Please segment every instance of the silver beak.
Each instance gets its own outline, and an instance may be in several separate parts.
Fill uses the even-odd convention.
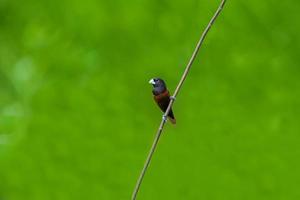
[[[155,82],[152,78],[149,82],[149,84],[155,85]]]

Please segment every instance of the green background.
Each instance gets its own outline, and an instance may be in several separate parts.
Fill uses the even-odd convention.
[[[161,113],[153,101],[149,79],[158,76],[166,80],[170,91],[174,90],[199,37],[218,5],[219,1],[199,0],[182,1],[178,0],[116,0],[112,1],[86,0],[53,0],[49,1],[31,0],[24,1],[0,0],[0,200],[72,200],[77,199],[96,200],[122,200],[129,199],[161,118]],[[149,200],[159,199],[252,200],[256,199],[285,200],[300,200],[300,120],[300,78],[299,43],[300,25],[299,0],[281,1],[234,1],[229,0],[206,40],[174,105],[174,110],[177,120],[176,127],[168,123],[141,188],[138,199]]]

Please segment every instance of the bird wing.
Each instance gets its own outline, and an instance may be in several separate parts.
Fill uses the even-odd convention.
[[[170,96],[168,91],[164,92],[164,93],[154,96],[154,98],[156,102],[162,111],[165,112],[167,109],[170,102]],[[175,119],[174,116],[172,109],[169,112],[168,116],[173,119]]]

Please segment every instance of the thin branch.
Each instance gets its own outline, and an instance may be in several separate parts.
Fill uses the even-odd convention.
[[[132,200],[135,200],[146,171],[150,163],[152,157],[157,145],[163,130],[164,126],[166,122],[166,117],[171,109],[174,102],[187,76],[194,61],[205,38],[211,27],[221,12],[226,2],[226,0],[222,0],[218,8],[209,22],[201,36],[191,57],[180,80],[171,99],[167,109],[164,114],[161,122],[157,132],[151,148],[143,167],[143,168],[139,177],[132,195]]]

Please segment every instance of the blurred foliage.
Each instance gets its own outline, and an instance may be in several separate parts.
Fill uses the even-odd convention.
[[[0,200],[129,199],[139,173],[161,117],[161,113],[154,103],[148,79],[158,75],[166,80],[170,89],[174,89],[201,33],[217,6],[218,1],[198,0],[185,1],[173,0],[114,1],[78,0],[26,1],[0,0]],[[265,199],[300,199],[299,145],[300,139],[300,79],[299,42],[300,24],[296,22],[299,17],[300,2],[295,0],[277,2],[253,0],[249,1],[228,1],[226,7],[210,33],[173,108],[178,122],[175,127],[168,124],[140,191],[139,198],[144,200],[163,199],[211,199],[216,200]]]

